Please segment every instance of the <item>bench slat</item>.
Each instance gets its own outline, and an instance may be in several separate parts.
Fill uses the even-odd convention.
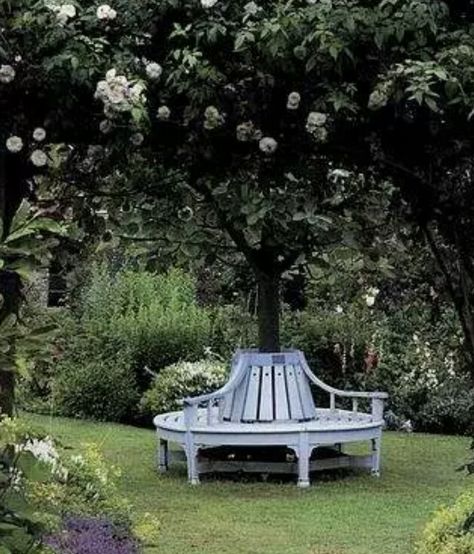
[[[260,398],[260,408],[258,416],[259,421],[273,421],[273,369],[271,366],[264,366],[262,369]]]
[[[309,383],[304,372],[299,364],[298,366],[295,366],[296,377],[301,400],[301,405],[304,419],[309,419],[314,417],[315,411],[315,406]]]
[[[274,378],[275,386],[274,390],[275,396],[275,420],[286,420],[290,419],[288,407],[288,400],[286,383],[285,376],[285,366],[281,365],[274,365]]]
[[[257,366],[252,366],[250,370],[248,387],[242,419],[244,421],[256,421],[257,419],[258,402],[260,389],[261,371],[261,367]]]
[[[304,419],[303,412],[301,406],[301,401],[295,372],[296,372],[295,366],[291,365],[287,365],[285,368],[287,381],[288,393],[289,404],[290,418],[298,420]]]
[[[242,420],[242,416],[244,411],[245,399],[247,395],[247,391],[249,380],[250,373],[248,371],[239,387],[235,392],[234,397],[234,401],[232,405],[232,414],[230,417],[231,421],[237,421],[239,424]]]

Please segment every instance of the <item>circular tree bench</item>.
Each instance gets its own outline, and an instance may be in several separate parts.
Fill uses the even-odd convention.
[[[309,486],[310,471],[344,467],[368,468],[375,476],[380,474],[380,443],[383,424],[383,406],[388,394],[381,392],[355,392],[336,389],[324,383],[312,373],[302,352],[294,350],[274,354],[248,350],[236,352],[233,360],[231,374],[228,383],[217,391],[197,397],[184,399],[184,410],[158,415],[153,419],[159,438],[158,458],[160,471],[167,471],[170,459],[168,440],[182,446],[187,461],[189,482],[199,484],[199,474],[218,471],[244,471],[264,473],[297,473],[299,487]],[[294,452],[297,461],[277,462],[214,460],[204,455],[206,449],[225,446],[240,447],[285,447]],[[343,444],[369,440],[372,451],[367,455],[343,455]],[[325,408],[315,406],[311,385],[318,387],[329,395],[329,406]],[[325,446],[335,447],[333,457],[320,458],[312,456],[314,449]],[[352,402],[352,409],[337,408],[337,398],[349,398]],[[371,405],[369,413],[359,410],[359,400],[368,400]]]

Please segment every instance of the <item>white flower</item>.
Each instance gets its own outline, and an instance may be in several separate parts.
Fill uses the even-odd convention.
[[[96,14],[98,19],[103,20],[112,20],[116,18],[117,12],[107,4],[103,4],[98,7],[97,10]]]
[[[46,165],[47,163],[47,157],[45,153],[41,150],[37,149],[31,153],[30,159],[33,164],[37,167],[42,167]]]
[[[100,99],[104,105],[104,112],[106,117],[113,118],[116,113],[129,111],[136,106],[143,105],[146,101],[143,92],[146,86],[141,82],[130,82],[125,75],[117,75],[116,69],[111,69],[106,72],[105,79],[98,82],[96,86],[95,94],[95,98]]]
[[[19,449],[22,451],[26,451],[30,452],[40,461],[54,466],[58,463],[59,455],[57,451],[51,438],[47,437],[42,440],[35,439],[31,439],[24,445]]]
[[[365,295],[365,299],[367,306],[372,307],[375,303],[376,298],[373,296],[369,295]]]
[[[351,173],[347,170],[343,169],[333,169],[328,172],[328,177],[332,182],[337,183],[340,181],[343,181],[350,177]]]
[[[146,65],[145,69],[147,76],[151,79],[155,80],[159,79],[162,73],[162,69],[161,65],[155,62],[151,62]]]
[[[55,8],[54,11],[56,11],[58,21],[63,24],[67,23],[68,19],[72,18],[76,16],[76,7],[71,4],[63,4],[60,6]]]
[[[287,109],[292,110],[297,110],[301,101],[301,95],[297,92],[292,92],[288,95],[287,104]]]
[[[306,130],[311,133],[318,127],[322,127],[326,124],[327,120],[327,115],[323,113],[319,112],[310,112],[308,115],[306,125]]]
[[[378,288],[374,287],[370,287],[364,296],[367,306],[371,307],[375,304],[376,298],[380,292]]]
[[[14,59],[16,63],[17,62],[18,63],[22,61],[22,57],[19,53],[18,55],[16,55]]]
[[[218,0],[201,0],[201,3],[202,7],[206,8],[211,8],[215,5],[217,4]]]
[[[142,133],[134,133],[130,138],[130,142],[135,146],[139,146],[143,143],[144,139],[144,137]]]
[[[221,114],[215,106],[208,106],[204,113],[204,129],[211,130],[223,125],[225,118],[223,114]]]
[[[253,1],[249,1],[244,7],[245,12],[249,15],[255,15],[262,9]]]
[[[263,137],[259,142],[259,147],[262,152],[266,154],[273,154],[276,150],[278,146],[277,142],[274,138],[270,137]]]
[[[157,119],[161,121],[168,121],[171,115],[171,110],[165,105],[158,107],[157,114]]]
[[[20,152],[23,148],[23,142],[21,138],[17,136],[10,136],[6,141],[6,146],[8,150],[12,153],[16,153]]]
[[[106,119],[107,120],[104,120],[100,121],[99,125],[99,129],[103,134],[107,134],[112,131],[113,126],[112,122]]]
[[[335,309],[336,313],[343,313],[343,307],[341,305],[337,305]]]
[[[11,65],[0,65],[0,82],[7,84],[13,81],[15,77],[16,73],[14,69]]]
[[[38,142],[42,142],[46,137],[46,132],[44,128],[38,127],[39,128],[35,128],[33,132],[33,139]]]

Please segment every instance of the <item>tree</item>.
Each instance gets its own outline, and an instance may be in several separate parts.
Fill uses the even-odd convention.
[[[70,145],[68,182],[94,197],[107,199],[107,208],[112,214],[115,203],[124,214],[124,199],[131,194],[132,211],[139,207],[142,215],[124,235],[159,244],[185,236],[189,255],[201,244],[219,241],[222,250],[232,241],[256,273],[260,292],[260,346],[266,350],[278,349],[278,287],[281,274],[304,257],[312,257],[333,242],[373,247],[373,239],[392,204],[387,179],[401,189],[410,213],[434,240],[441,236],[437,257],[447,248],[457,264],[469,260],[451,236],[452,226],[438,223],[452,208],[453,194],[447,183],[471,150],[469,113],[472,105],[472,18],[467,1],[449,5],[439,0],[351,0],[232,2],[210,0],[117,2],[111,7],[91,3],[46,5],[23,0],[12,7],[5,26],[12,44],[28,48],[23,59],[16,63],[12,49],[2,70],[11,89],[9,135],[22,120],[27,125],[40,116],[54,144]],[[467,344],[474,343],[465,276],[453,279],[447,280],[463,323]],[[459,190],[464,207],[469,198]],[[18,79],[11,79],[11,69],[18,73]],[[158,219],[160,235],[153,235]]]

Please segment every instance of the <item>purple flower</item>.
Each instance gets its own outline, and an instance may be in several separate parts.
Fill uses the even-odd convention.
[[[109,521],[103,519],[91,518],[82,518],[72,517],[65,520],[63,530],[45,538],[45,544],[49,546],[56,554],[139,554],[140,550],[136,540],[132,538],[127,530],[115,525]]]

